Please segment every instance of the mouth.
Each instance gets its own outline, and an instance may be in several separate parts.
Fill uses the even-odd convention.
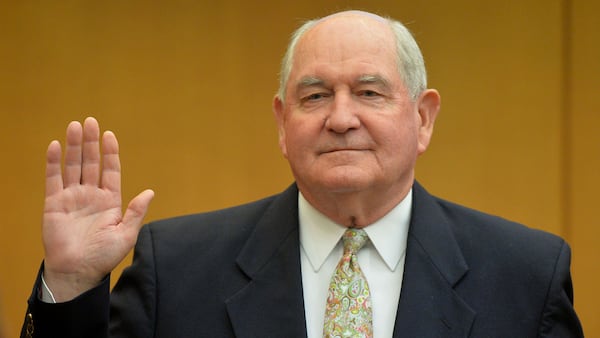
[[[330,149],[319,152],[319,154],[326,154],[344,152],[359,152],[368,151],[368,149],[356,148],[337,148],[333,149]]]

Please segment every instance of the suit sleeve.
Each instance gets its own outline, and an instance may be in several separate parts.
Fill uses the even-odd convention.
[[[38,293],[41,286],[41,274],[43,270],[43,265],[40,270],[32,293],[28,301],[28,307],[21,333],[21,337],[45,338],[47,337],[76,338],[117,338],[152,337],[154,332],[156,305],[156,276],[154,266],[152,237],[148,227],[143,227],[140,232],[134,253],[133,264],[124,271],[112,293],[110,291],[110,281],[107,277],[99,286],[90,290],[69,302],[53,304],[45,303],[39,300]]]
[[[554,337],[558,338],[573,337],[584,337],[581,325],[573,306],[573,292],[572,281],[570,273],[570,259],[571,255],[569,246],[563,242],[563,245],[558,256],[542,315],[539,332],[539,337]]]
[[[103,280],[101,284],[68,302],[52,304],[43,302],[39,299],[38,294],[41,284],[42,265],[31,295],[29,299],[27,312],[21,333],[21,337],[33,337],[37,338],[54,337],[74,338],[79,337],[104,338],[108,336],[109,311],[109,297],[110,282],[108,277]]]

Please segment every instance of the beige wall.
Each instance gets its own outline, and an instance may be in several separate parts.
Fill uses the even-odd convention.
[[[570,38],[567,42],[570,47],[568,70],[565,79],[569,85],[566,94],[566,113],[564,123],[568,129],[562,131],[567,137],[564,158],[565,171],[563,177],[565,200],[565,218],[569,225],[566,232],[573,248],[574,255],[572,268],[576,290],[576,305],[584,323],[587,337],[600,337],[600,295],[597,290],[600,283],[600,219],[597,212],[599,203],[600,179],[600,103],[598,96],[600,89],[600,21],[597,16],[600,11],[600,2],[580,0],[573,1],[571,14],[569,18],[571,31]]]
[[[52,138],[62,138],[67,121],[93,115],[121,138],[125,199],[150,186],[157,194],[147,220],[218,208],[254,199],[283,190],[293,180],[278,149],[270,105],[277,83],[278,64],[290,32],[301,20],[352,7],[359,1],[309,1],[280,1],[258,6],[249,1],[142,1],[0,2],[0,144],[3,148],[0,175],[3,179],[0,200],[3,218],[0,228],[0,303],[7,336],[17,336],[35,273],[43,255],[40,234],[45,147]],[[593,287],[600,283],[599,220],[594,216],[596,193],[600,188],[600,107],[596,97],[600,84],[599,48],[600,28],[594,14],[600,12],[599,4],[581,0],[515,0],[500,2],[430,0],[417,2],[392,2],[360,7],[404,20],[422,45],[430,74],[430,84],[442,92],[443,106],[432,145],[419,164],[418,177],[434,194],[565,236],[572,245],[576,304],[588,337],[600,336],[600,296]]]

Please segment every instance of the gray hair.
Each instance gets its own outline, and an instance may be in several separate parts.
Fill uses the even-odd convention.
[[[398,69],[400,76],[407,88],[411,99],[416,100],[419,96],[427,87],[427,76],[423,56],[416,41],[408,29],[400,22],[391,18],[384,18],[390,27],[395,37]],[[279,81],[279,88],[277,94],[278,98],[285,103],[286,88],[292,68],[294,55],[297,44],[301,37],[318,23],[322,19],[315,19],[307,21],[295,31],[292,35],[285,54],[282,60]]]

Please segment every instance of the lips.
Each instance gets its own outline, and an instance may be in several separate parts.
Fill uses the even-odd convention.
[[[332,148],[334,149],[329,149],[318,152],[321,154],[325,154],[339,152],[355,152],[366,151],[370,149],[364,148]]]
[[[368,151],[372,150],[374,145],[372,141],[360,140],[353,141],[346,139],[338,139],[334,140],[331,140],[327,142],[318,142],[317,154],[323,154],[341,152],[353,152]]]

